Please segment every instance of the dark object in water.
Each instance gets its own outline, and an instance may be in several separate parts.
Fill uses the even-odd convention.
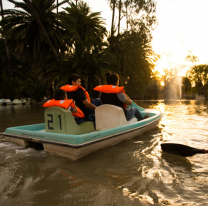
[[[198,149],[188,146],[180,144],[172,143],[162,143],[161,146],[162,150],[166,152],[173,153],[180,155],[185,157],[194,155],[200,153],[208,153],[208,150],[202,149]]]

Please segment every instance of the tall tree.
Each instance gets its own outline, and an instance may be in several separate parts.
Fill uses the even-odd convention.
[[[118,36],[120,33],[120,28],[121,16],[122,2],[122,0],[119,0],[119,9],[118,7],[119,11],[118,24]]]
[[[116,4],[116,0],[111,0],[111,2],[113,5],[112,13],[112,17],[111,30],[111,36],[114,36],[114,24],[115,12]]]
[[[59,81],[66,82],[69,75],[73,72],[79,73],[83,77],[86,88],[90,86],[90,81],[94,75],[95,79],[101,75],[101,71],[105,64],[106,60],[103,54],[103,50],[107,45],[102,42],[107,33],[103,20],[100,16],[100,12],[91,12],[88,5],[82,1],[80,1],[77,6],[73,2],[69,2],[69,7],[65,8],[64,7],[65,13],[62,13],[62,23],[68,26],[67,31],[71,38],[67,43],[69,47],[69,52],[64,57],[65,60],[63,66],[59,71],[55,68],[52,70],[55,75],[53,75],[53,78],[59,78]],[[46,77],[50,79],[49,75]],[[72,43],[70,46],[70,42]]]
[[[31,3],[37,14],[39,19],[38,21],[34,17],[33,13],[27,3],[23,2],[19,2],[14,0],[7,0],[14,4],[16,9],[10,9],[4,11],[5,17],[0,23],[0,25],[4,26],[3,35],[7,35],[8,40],[10,48],[20,57],[27,63],[28,72],[32,71],[35,76],[34,78],[37,79],[41,72],[46,70],[48,58],[52,55],[51,50],[47,39],[44,34],[48,35],[51,42],[56,51],[66,51],[66,45],[64,45],[64,41],[66,34],[66,30],[61,22],[57,20],[57,14],[52,11],[67,1],[63,1],[57,5],[55,5],[55,0],[32,0],[29,4]],[[39,20],[40,20],[42,24],[47,32],[44,33],[38,23]]]
[[[47,32],[46,32],[45,28],[40,19],[30,0],[24,0],[28,5],[31,11],[31,12],[35,18],[37,22],[45,37],[45,38],[47,41],[49,45],[56,60],[57,62],[58,60],[58,56],[56,51],[49,37]]]
[[[194,66],[189,69],[186,74],[187,74],[187,76],[191,82],[193,84],[194,84],[197,90],[203,90],[205,85],[208,83],[208,65],[204,64],[206,65],[200,65]]]
[[[11,58],[9,48],[7,43],[7,39],[6,34],[4,38],[5,38],[5,44],[7,56],[8,61],[8,65],[11,76],[12,76],[12,68],[11,63],[12,65],[11,60]],[[0,0],[1,15],[2,19],[4,19],[4,15],[3,8],[2,0]]]
[[[149,1],[143,0],[119,0],[117,4],[117,1],[115,0],[110,0],[110,5],[112,8],[112,17],[111,32],[112,34],[112,29],[116,29],[114,27],[115,10],[114,6],[116,6],[117,7],[119,12],[118,25],[118,35],[120,32],[120,24],[121,18],[122,20],[121,14],[126,17],[127,26],[128,28],[129,21],[133,19],[135,20],[141,18],[144,23],[146,23],[147,28],[148,27],[152,27],[155,24],[156,20],[155,14],[156,10],[156,4],[154,0],[147,0]],[[125,7],[124,9],[122,8]]]

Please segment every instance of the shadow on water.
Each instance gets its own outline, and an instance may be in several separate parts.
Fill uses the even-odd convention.
[[[154,140],[153,139],[153,135],[152,137],[153,130],[142,135],[129,140],[124,141],[118,144],[105,148],[99,150],[77,160],[72,162],[70,162],[74,171],[74,173],[91,172],[97,168],[102,168],[109,169],[109,165],[113,170],[118,171],[123,168],[135,161],[134,157],[134,153],[148,147],[152,147],[154,143],[150,141]],[[133,143],[135,142],[140,142],[138,143]],[[154,129],[157,130],[158,132],[158,129]]]
[[[185,167],[183,168],[190,172],[192,171],[193,167],[192,163],[185,157],[175,154],[172,153],[162,152],[161,158],[167,162],[169,166],[173,168],[176,167]]]
[[[26,148],[24,149],[32,148],[36,150],[44,150],[44,148],[42,144],[33,142],[28,142]]]

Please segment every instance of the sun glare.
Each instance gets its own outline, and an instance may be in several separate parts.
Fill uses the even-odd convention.
[[[191,49],[193,55],[197,56],[199,59],[199,64],[208,64],[208,53],[206,49],[208,46],[208,24],[207,15],[208,1],[198,0],[197,5],[195,0],[168,0],[170,1],[162,0],[157,0],[157,13],[158,25],[153,32],[153,37],[152,46],[154,50],[157,54],[161,55],[161,59],[158,60],[157,65],[155,69],[159,71],[162,75],[164,69],[169,69],[178,67],[181,71],[180,73],[184,76],[188,68],[185,59]]]
[[[157,71],[162,75],[166,74],[164,73],[164,69],[169,68],[170,68],[170,66],[167,62],[162,59],[160,59],[157,61],[157,65],[155,67],[156,72]]]

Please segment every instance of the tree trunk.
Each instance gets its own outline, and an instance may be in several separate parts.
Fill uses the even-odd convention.
[[[47,92],[47,96],[48,94],[47,98],[49,99],[53,99],[53,95],[54,91],[53,90],[52,85],[48,87]]]
[[[127,68],[126,69],[127,65],[127,55],[125,50],[125,61],[124,65],[123,78],[123,86],[125,86],[125,72]],[[126,47],[127,45],[127,39],[128,25],[128,17],[127,6],[128,8],[127,4],[125,4],[126,8],[126,22],[127,26],[126,33]]]
[[[58,19],[58,0],[57,1],[57,21]]]
[[[114,28],[114,24],[115,10],[116,0],[112,0],[113,2],[113,9],[112,18],[111,31],[111,37],[114,36],[114,30],[113,32]]]
[[[31,2],[29,1],[31,0],[24,0],[28,5],[33,15],[37,22],[45,37],[49,45],[56,60],[58,63],[59,58],[58,60],[58,56],[54,47],[48,35],[48,34],[45,29],[40,19],[39,18],[39,17]]]
[[[12,68],[11,58],[9,50],[7,43],[7,41],[6,34],[4,38],[5,38],[5,44],[7,56],[8,62],[8,69],[12,78],[13,75]],[[3,7],[2,0],[0,0],[1,13],[2,19],[4,18],[3,9]]]
[[[121,12],[122,4],[121,0],[119,0],[119,13],[118,26],[118,36],[120,33],[120,26],[121,16]]]
[[[126,30],[128,31],[128,5],[126,3],[126,27],[127,29]]]

